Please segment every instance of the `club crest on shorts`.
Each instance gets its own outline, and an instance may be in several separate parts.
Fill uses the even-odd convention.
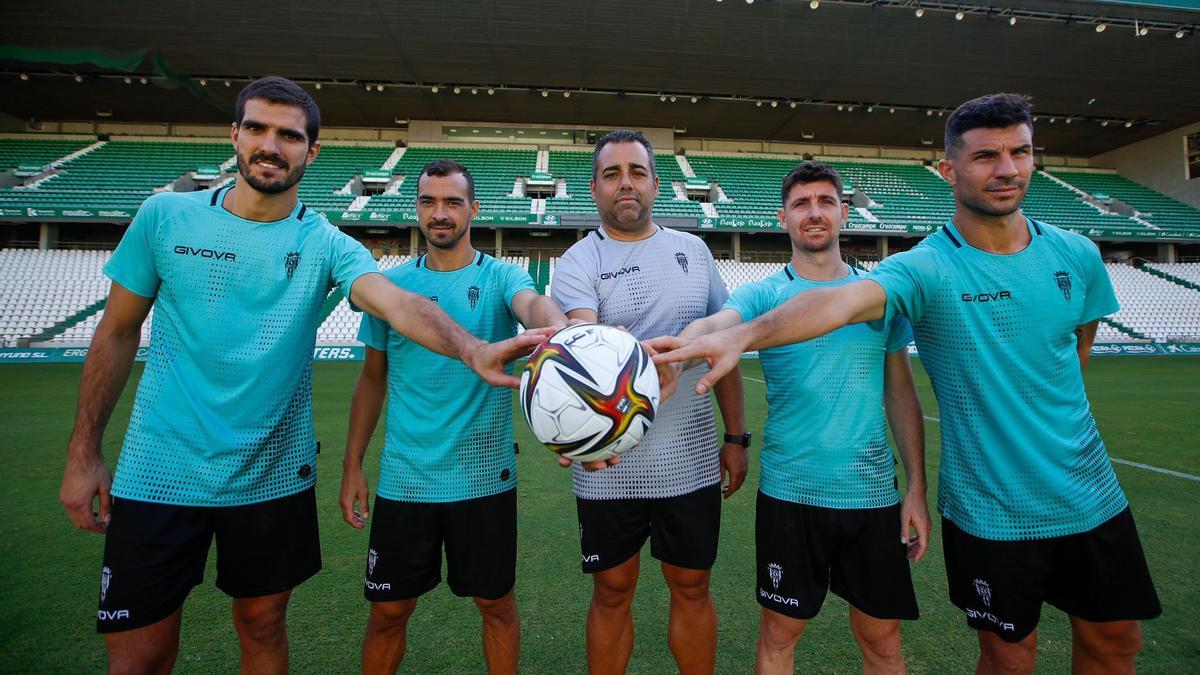
[[[372,547],[368,552],[368,576],[372,576],[378,559],[378,554]]]
[[[289,252],[285,257],[285,261],[284,261],[287,278],[291,279],[300,262],[300,252]]]
[[[987,581],[979,579],[974,579],[974,586],[977,593],[986,607],[990,608],[991,605],[992,593],[990,586]]]
[[[688,260],[687,255],[683,252],[676,252],[674,255],[676,261],[684,272],[688,274]]]
[[[774,590],[778,591],[782,579],[783,571],[781,566],[775,563],[769,563],[767,567],[769,576],[773,585]]]
[[[100,582],[100,599],[101,603],[105,602],[106,597],[111,581],[112,572],[108,566],[103,567]]]
[[[467,289],[467,298],[472,310],[474,310],[480,297],[480,288],[473,285]]]
[[[1071,296],[1071,288],[1072,284],[1070,276],[1068,272],[1061,270],[1054,272],[1054,277],[1058,287],[1064,298],[1068,302],[1070,302]]]

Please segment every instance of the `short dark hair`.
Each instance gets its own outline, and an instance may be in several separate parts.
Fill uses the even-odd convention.
[[[439,177],[448,176],[459,174],[463,175],[467,183],[470,202],[475,200],[474,180],[470,171],[462,164],[454,160],[448,159],[439,159],[430,162],[425,165],[417,178],[418,184],[421,177],[426,175]]]
[[[818,161],[807,161],[795,166],[782,180],[781,198],[784,208],[786,208],[788,195],[792,187],[798,184],[806,184],[823,181],[831,183],[835,188],[840,201],[843,189],[843,184],[839,174],[832,166]]]
[[[245,87],[239,94],[236,105],[236,123],[240,126],[244,119],[246,102],[251,99],[262,99],[272,103],[296,106],[304,112],[306,119],[306,133],[310,147],[318,141],[320,126],[320,112],[316,103],[308,93],[293,81],[279,76],[267,76],[255,80]]]
[[[1033,127],[1031,97],[1020,94],[998,93],[980,97],[964,102],[953,111],[946,123],[944,142],[947,155],[961,147],[963,135],[968,131],[978,128],[1004,128],[1019,124]]]
[[[646,150],[648,156],[650,175],[656,175],[655,155],[650,141],[640,132],[631,130],[617,130],[605,134],[596,141],[593,157],[593,179],[597,178],[599,166],[599,154],[606,145],[613,143],[624,143],[633,142],[640,143]]]

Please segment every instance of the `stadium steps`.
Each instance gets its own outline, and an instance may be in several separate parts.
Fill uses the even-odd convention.
[[[29,338],[30,343],[49,341],[60,335],[70,328],[82,322],[105,308],[107,301],[107,296],[88,306],[72,315],[34,335]]]
[[[323,306],[322,306],[319,325],[325,322],[340,302],[344,297],[343,293],[338,289],[334,288],[327,297]]]
[[[529,272],[535,286],[536,291],[540,294],[545,294],[550,280],[550,264],[548,260],[535,260],[531,259],[529,265]]]
[[[1163,279],[1192,290],[1200,291],[1200,286],[1187,280],[1181,278],[1155,268],[1149,265],[1142,265],[1139,269],[1150,274]]]
[[[1103,318],[1099,320],[1105,324],[1124,334],[1136,339],[1145,340],[1150,340],[1149,336],[1140,333],[1110,318]]]

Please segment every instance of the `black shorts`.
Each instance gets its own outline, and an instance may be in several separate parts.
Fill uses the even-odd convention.
[[[865,614],[878,619],[917,619],[919,614],[904,544],[900,543],[900,505],[866,509],[836,509],[811,506],[776,499],[758,492],[755,522],[757,577],[756,595],[760,606],[795,619],[810,619],[817,615],[829,589]]]
[[[202,582],[209,549],[215,535],[217,546],[217,587],[233,598],[247,598],[274,594],[292,589],[322,569],[314,488],[293,495],[255,504],[224,507],[179,506],[130,500],[114,496],[110,522],[105,540],[96,628],[101,634],[145,627],[169,616],[181,606],[192,588]]]
[[[582,570],[586,573],[595,573],[618,566],[640,551],[647,538],[651,538],[651,555],[658,560],[678,567],[701,570],[710,569],[715,562],[720,529],[721,487],[719,483],[679,496],[666,498],[599,500],[576,498],[580,530]]]
[[[441,582],[442,550],[444,544],[447,563],[447,579],[451,591],[458,596],[495,600],[507,594],[515,585],[517,526],[516,488],[495,495],[456,502],[436,503],[400,502],[377,497],[370,519],[371,526],[364,595],[370,602],[384,602],[415,598],[435,588]]]
[[[945,517],[942,521],[944,553],[951,601],[965,612],[970,627],[995,633],[1007,642],[1020,642],[1036,628],[1044,601],[1071,615],[1092,622],[1151,619],[1161,614],[1159,601],[1148,569],[1131,511],[1127,508],[1108,521],[1085,533],[1045,539],[1022,541],[1000,541],[978,538],[961,530]]]

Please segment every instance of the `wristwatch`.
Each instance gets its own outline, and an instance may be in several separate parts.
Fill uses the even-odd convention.
[[[746,448],[749,448],[751,444],[751,433],[745,433],[741,435],[726,433],[723,440],[727,443],[731,443],[741,445]]]

